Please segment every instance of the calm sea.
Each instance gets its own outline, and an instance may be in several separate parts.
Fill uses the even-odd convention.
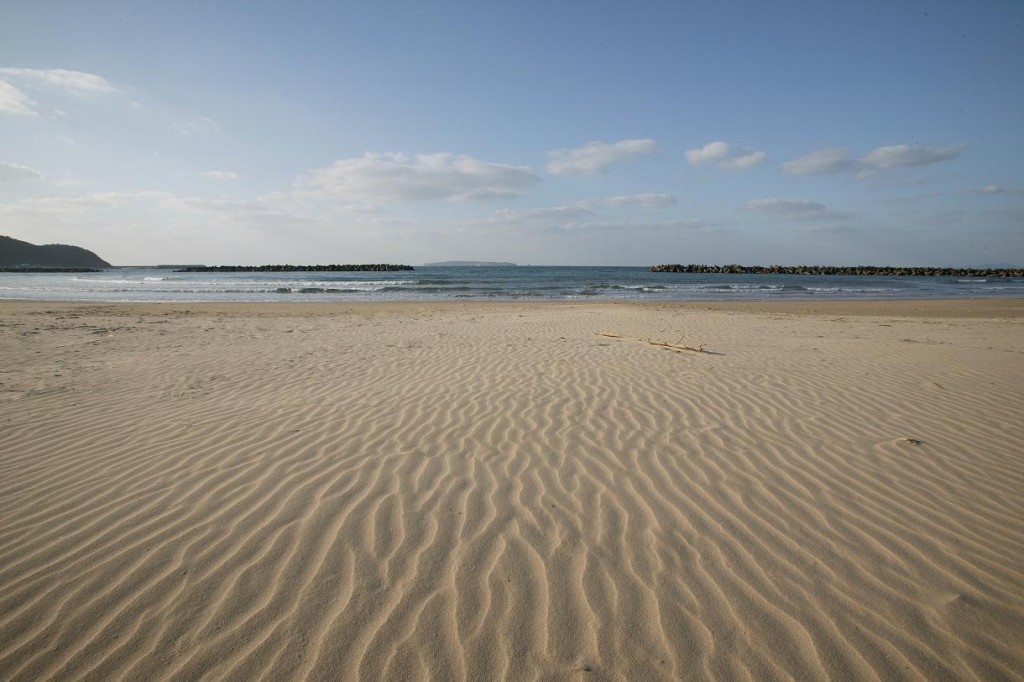
[[[905,277],[858,277],[652,273],[642,267],[420,267],[411,272],[259,273],[179,273],[166,269],[128,267],[83,274],[28,274],[0,273],[0,299],[114,301],[296,301],[563,300],[631,300],[654,301],[699,300],[951,298],[980,297],[1024,297],[1024,279]]]

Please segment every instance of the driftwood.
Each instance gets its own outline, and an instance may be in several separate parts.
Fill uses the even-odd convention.
[[[673,343],[653,340],[602,332],[598,332],[596,335],[605,337],[630,340],[648,344],[669,349],[675,352],[689,351],[703,353],[704,351],[704,343],[697,346],[691,346],[678,343]]]

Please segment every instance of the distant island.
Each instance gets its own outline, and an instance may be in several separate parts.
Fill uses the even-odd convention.
[[[1024,268],[959,268],[925,267],[869,266],[751,266],[735,265],[664,264],[650,267],[650,272],[657,272],[707,274],[778,274],[801,275],[856,276],[922,276],[945,277],[998,277],[1015,278],[1024,277]]]
[[[413,267],[408,265],[392,264],[340,264],[318,265],[302,265],[281,264],[275,265],[244,266],[240,265],[224,266],[189,266],[174,271],[177,272],[350,272],[373,271],[414,271]]]
[[[6,271],[29,272],[80,272],[111,268],[112,266],[93,252],[78,246],[60,244],[38,245],[5,236],[0,236],[0,267]]]
[[[516,263],[506,262],[474,261],[449,261],[426,263],[423,265],[426,267],[518,267]]]

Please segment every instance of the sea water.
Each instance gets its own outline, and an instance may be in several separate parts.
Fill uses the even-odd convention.
[[[654,273],[643,267],[584,267],[560,266],[478,267],[418,266],[414,271],[390,272],[295,272],[183,273],[167,269],[132,267],[114,268],[94,273],[0,273],[0,299],[110,301],[116,302],[141,301],[439,301],[476,300],[619,300],[668,301],[871,299],[987,298],[1024,296],[1024,278],[983,278]]]

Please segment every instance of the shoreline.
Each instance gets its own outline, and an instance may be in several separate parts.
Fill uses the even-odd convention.
[[[811,316],[831,315],[1017,319],[1024,316],[1024,298],[962,298],[930,299],[860,299],[808,301],[750,299],[722,301],[644,301],[622,300],[590,301],[540,301],[536,300],[460,301],[284,301],[190,302],[167,301],[126,302],[110,301],[0,299],[0,315],[7,306],[13,309],[114,308],[143,312],[149,310],[192,310],[222,313],[252,311],[293,315],[311,314],[316,315],[334,314],[348,310],[389,312],[503,308],[560,308],[633,307],[648,309],[693,311],[715,311],[760,314],[781,314]]]

